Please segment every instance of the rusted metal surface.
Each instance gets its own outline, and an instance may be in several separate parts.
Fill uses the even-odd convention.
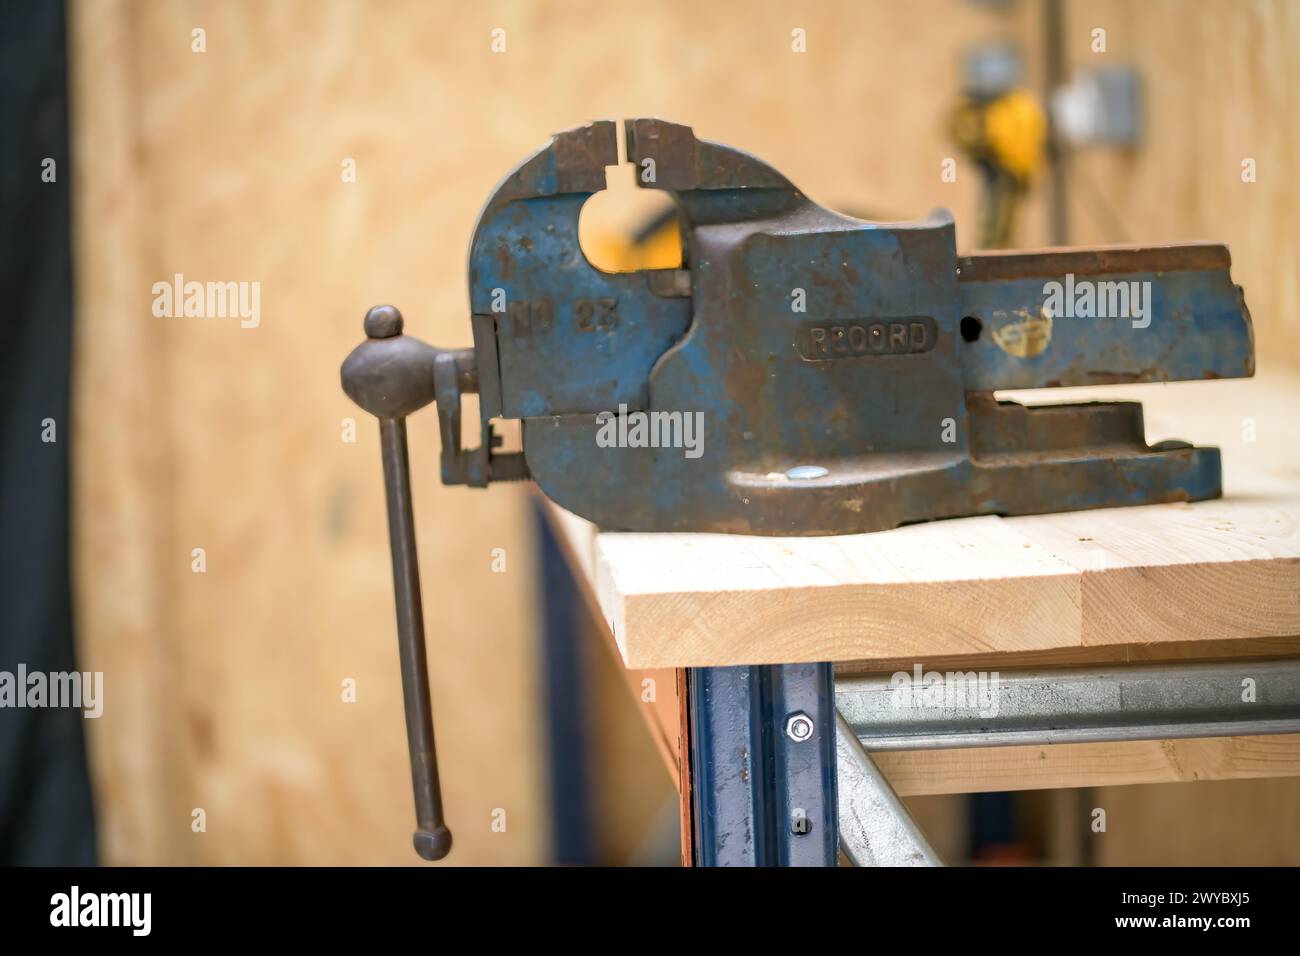
[[[1114,384],[1250,376],[1254,370],[1253,335],[1240,290],[1231,281],[1224,247],[1189,247],[1201,251],[1186,257],[1168,250],[1137,250],[1100,260],[1111,267],[1108,271],[1077,272],[1074,267],[1093,268],[1099,263],[1067,254],[1057,274],[1044,276],[1045,260],[1039,256],[1030,268],[1037,274],[968,282],[964,272],[960,286],[963,377],[968,391]],[[1199,262],[1219,263],[1194,269]]]
[[[961,282],[998,281],[1034,277],[1055,278],[1067,273],[1082,275],[1122,274],[1228,270],[1232,264],[1227,246],[1213,243],[1167,244],[1115,246],[1091,249],[1066,247],[1022,250],[1010,252],[976,252],[958,259],[958,268]]]
[[[475,357],[411,349],[375,374],[435,379],[444,444],[443,481],[475,485],[530,475],[554,501],[608,529],[794,534],[869,531],[927,519],[976,514],[1012,514],[1205,498],[1220,494],[1219,458],[1216,449],[1144,445],[1138,408],[1080,406],[1072,412],[1029,412],[980,397],[999,389],[1242,377],[1255,370],[1250,320],[1225,247],[1208,243],[975,254],[958,259],[952,218],[942,211],[912,224],[872,224],[840,215],[811,202],[778,171],[743,151],[696,139],[690,128],[652,118],[626,122],[626,154],[641,187],[669,191],[677,206],[684,256],[682,269],[608,274],[588,264],[578,241],[578,214],[617,157],[617,125],[605,120],[559,134],[505,178],[484,207],[471,244],[469,270]],[[479,389],[481,447],[464,453],[459,449],[459,393]],[[521,418],[523,454],[498,454],[490,418]],[[610,415],[627,425],[643,414],[652,439],[640,445],[626,429],[612,442],[598,440]],[[695,448],[687,449],[687,422],[701,425]]]
[[[605,121],[560,134],[508,176],[484,207],[471,247],[470,273],[477,359],[396,339],[374,374],[434,388],[443,427],[443,480],[474,485],[530,475],[562,505],[609,528],[807,534],[870,530],[930,518],[983,513],[1018,513],[1209,497],[1219,493],[1218,458],[1214,449],[1146,448],[1139,430],[1102,447],[1092,435],[1115,415],[1099,409],[1035,417],[973,397],[991,390],[1243,376],[1254,373],[1250,323],[1224,246],[1208,244],[982,254],[957,259],[953,223],[944,213],[914,224],[874,225],[839,215],[810,202],[777,171],[741,151],[698,140],[687,126],[639,118],[626,124],[627,154],[643,187],[669,190],[678,204],[685,249],[684,269],[610,275],[588,265],[577,240],[579,211],[617,156],[615,124]],[[698,454],[625,440],[610,448],[597,441],[602,415],[656,414],[666,443],[684,442],[684,417],[699,416]],[[480,448],[461,452],[459,394],[481,391]],[[523,456],[497,455],[489,418],[523,419]],[[1053,282],[1063,289],[1054,306],[1047,291]]]

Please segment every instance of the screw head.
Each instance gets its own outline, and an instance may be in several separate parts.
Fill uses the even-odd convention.
[[[788,737],[795,742],[803,742],[809,739],[813,735],[815,728],[814,722],[810,716],[804,712],[800,711],[790,715],[787,719],[785,730]]]
[[[829,474],[829,469],[823,466],[817,465],[798,465],[787,470],[785,474],[788,479],[793,480],[810,480],[824,477]]]

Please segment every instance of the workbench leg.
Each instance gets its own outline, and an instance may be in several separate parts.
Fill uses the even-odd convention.
[[[834,866],[837,860],[836,743],[833,666],[829,664],[795,664],[690,669],[688,675],[694,862],[702,866]]]

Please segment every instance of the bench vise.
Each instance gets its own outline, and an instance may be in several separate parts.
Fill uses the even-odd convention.
[[[1029,407],[993,398],[1001,390],[1251,376],[1254,370],[1253,329],[1225,247],[1206,243],[957,255],[953,218],[942,210],[919,222],[878,225],[817,206],[773,168],[740,150],[696,139],[691,128],[655,119],[625,122],[626,155],[640,187],[667,191],[676,204],[683,248],[681,268],[610,274],[588,263],[579,244],[579,212],[618,160],[617,123],[605,120],[559,134],[502,180],[480,214],[470,247],[469,282],[473,349],[437,349],[404,334],[397,309],[378,306],[365,316],[366,339],[342,364],[343,390],[380,420],[396,587],[421,855],[438,859],[450,845],[437,796],[403,418],[435,400],[440,421],[442,482],[483,487],[494,481],[532,479],[554,502],[608,530],[813,535],[875,531],[924,520],[983,514],[1009,515],[1213,498],[1221,493],[1219,450],[1173,441],[1147,446],[1140,403],[1105,402]],[[478,448],[462,450],[461,395],[478,393]],[[521,451],[502,452],[492,424],[497,419],[521,420]]]

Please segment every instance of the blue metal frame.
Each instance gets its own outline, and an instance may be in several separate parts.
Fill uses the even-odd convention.
[[[688,673],[694,862],[702,866],[835,866],[837,858],[836,782],[833,666],[825,663],[689,669]],[[807,739],[796,741],[786,733],[790,717],[801,712],[811,718],[815,728]]]

